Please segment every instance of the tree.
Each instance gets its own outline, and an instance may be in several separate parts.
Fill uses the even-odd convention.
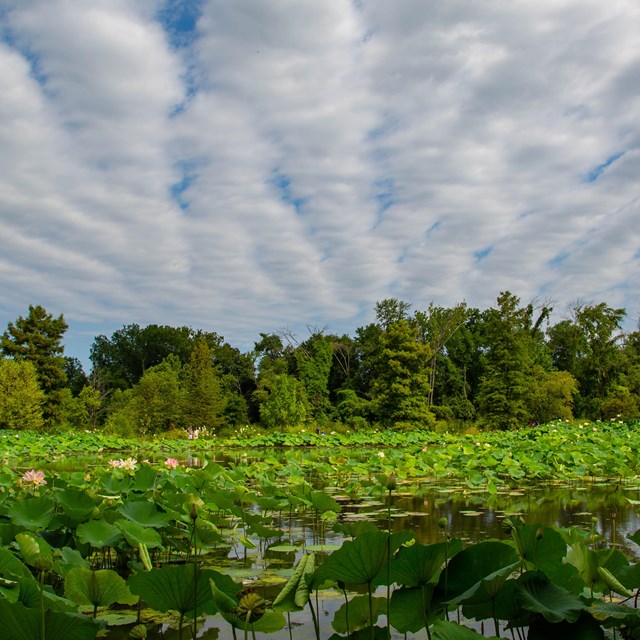
[[[84,387],[90,383],[86,375],[79,359],[74,357],[65,357],[63,367],[67,381],[67,385],[74,397],[80,394]]]
[[[124,326],[112,334],[111,338],[101,335],[96,337],[90,351],[90,357],[94,371],[99,370],[108,387],[124,389],[132,387],[137,383],[148,368],[158,365],[170,355],[176,356],[182,365],[187,364],[196,340],[203,338],[212,349],[221,344],[222,339],[214,333],[196,332],[185,326],[177,328],[152,324],[142,328],[136,324]]]
[[[401,423],[411,425],[427,427],[436,421],[429,407],[429,378],[428,365],[431,355],[430,347],[419,340],[417,327],[404,318],[392,324],[381,335],[381,351],[373,366],[375,374],[371,391],[372,403],[377,419],[385,426],[391,426]]]
[[[317,419],[323,418],[326,414],[329,402],[328,384],[333,358],[333,348],[330,340],[320,333],[316,333],[296,348],[294,353],[298,377],[304,386],[311,408],[312,416]]]
[[[29,361],[34,365],[41,389],[47,394],[64,386],[66,382],[64,351],[62,339],[68,327],[62,315],[55,318],[41,306],[30,306],[27,318],[20,317],[13,323],[9,323],[0,343],[2,354],[15,359]]]
[[[534,308],[532,304],[521,308],[519,298],[509,292],[502,292],[498,297],[496,307],[487,310],[484,314],[484,332],[486,355],[486,368],[480,383],[478,394],[478,409],[483,421],[486,425],[505,429],[521,426],[531,421],[531,415],[527,406],[527,397],[532,379],[534,365],[539,365],[545,370],[550,368],[550,361],[544,348],[543,335],[540,329],[541,323],[550,312],[549,307],[543,307],[539,312],[538,318],[534,321]]]
[[[185,395],[181,383],[182,368],[178,356],[170,355],[162,363],[146,370],[139,382],[135,385],[128,396],[129,401],[124,410],[126,415],[130,416],[138,432],[143,434],[184,428],[184,417]]]
[[[0,429],[25,430],[40,430],[44,424],[43,415],[43,408],[45,401],[45,394],[39,386],[36,369],[32,362],[25,360],[18,360],[11,358],[1,358],[0,363]]]
[[[408,319],[408,314],[412,304],[393,298],[388,298],[376,303],[375,310],[377,323],[385,330],[399,321]]]
[[[274,378],[270,393],[260,406],[261,423],[268,429],[277,429],[295,428],[305,423],[308,415],[308,403],[303,385],[299,380],[287,374],[278,374]]]
[[[223,422],[222,416],[226,403],[220,383],[220,375],[214,366],[211,351],[205,339],[198,339],[191,354],[189,366],[185,370],[185,392],[186,396],[185,415],[188,421],[188,426],[198,430],[203,428],[217,430]]]
[[[430,302],[428,312],[416,311],[415,319],[420,329],[422,341],[427,343],[431,346],[430,377],[429,383],[431,389],[429,397],[429,406],[433,405],[436,380],[436,368],[438,357],[442,352],[447,343],[467,320],[469,316],[469,312],[464,301],[452,308],[439,307]]]
[[[604,303],[594,304],[574,303],[572,310],[572,318],[561,322],[549,329],[549,346],[556,368],[566,370],[577,379],[579,386],[579,394],[576,399],[576,413],[581,416],[593,419],[605,418],[603,406],[608,405],[607,414],[616,402],[604,402],[611,393],[613,398],[624,396],[624,392],[620,390],[625,362],[625,351],[619,346],[624,340],[621,324],[626,314],[624,309],[611,308]]]

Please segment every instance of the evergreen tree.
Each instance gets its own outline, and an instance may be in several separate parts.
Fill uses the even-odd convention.
[[[218,430],[223,422],[223,413],[226,403],[220,380],[220,375],[214,365],[211,350],[205,340],[199,338],[194,346],[186,372],[185,382],[186,400],[185,416],[191,429],[198,429]]]
[[[43,408],[45,401],[45,396],[38,383],[37,372],[32,362],[25,360],[18,360],[11,358],[0,358],[0,429],[27,430],[40,430],[43,425]]]
[[[62,339],[68,327],[62,315],[56,318],[46,312],[42,306],[30,306],[27,318],[19,317],[15,323],[10,323],[1,340],[1,350],[3,355],[17,359],[29,361],[34,365],[41,388],[47,394],[64,386],[66,382],[64,351]]]
[[[381,335],[381,350],[373,366],[375,374],[371,390],[372,402],[376,418],[385,426],[415,426],[428,427],[436,421],[429,407],[429,363],[431,355],[431,348],[419,340],[417,326],[404,319],[391,324]]]

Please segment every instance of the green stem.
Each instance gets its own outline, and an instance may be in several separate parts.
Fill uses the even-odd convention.
[[[316,636],[316,640],[320,640],[319,624],[311,599],[309,599],[308,603],[311,611],[313,623]]]
[[[424,585],[421,585],[421,605],[424,623],[427,635],[428,640],[431,640],[431,636],[427,617],[426,608],[426,604],[424,590]]]
[[[40,636],[41,640],[46,640],[45,619],[44,593],[44,571],[40,571],[39,578],[40,599],[41,619],[41,623]]]

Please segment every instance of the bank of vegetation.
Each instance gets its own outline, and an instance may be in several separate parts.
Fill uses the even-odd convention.
[[[559,419],[628,420],[640,418],[640,331],[623,332],[624,311],[601,303],[575,303],[562,321],[551,323],[551,306],[543,304],[524,304],[513,293],[503,292],[492,307],[481,311],[463,304],[412,311],[409,303],[391,298],[376,304],[376,321],[356,329],[353,335],[335,335],[312,326],[304,337],[285,332],[259,334],[251,352],[242,352],[218,334],[188,327],[126,324],[110,336],[97,335],[90,350],[91,370],[86,373],[77,359],[64,356],[64,335],[68,327],[63,316],[55,317],[40,306],[30,306],[26,315],[9,324],[0,342],[0,429],[44,431],[97,430],[123,435],[165,434],[199,436],[285,431],[352,432],[364,429],[470,431],[490,429],[509,430]]]

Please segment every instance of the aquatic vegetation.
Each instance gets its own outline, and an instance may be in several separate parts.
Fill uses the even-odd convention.
[[[500,637],[508,626],[518,638],[550,637],[558,631],[568,637],[602,637],[603,629],[623,630],[628,637],[640,637],[640,566],[627,550],[640,542],[640,530],[626,537],[615,526],[617,511],[637,508],[637,483],[618,490],[620,478],[635,478],[640,443],[634,425],[555,423],[518,432],[464,436],[425,433],[332,435],[331,447],[317,434],[301,434],[302,448],[291,444],[282,449],[203,448],[204,439],[176,442],[173,450],[165,440],[139,443],[134,458],[132,442],[92,434],[56,436],[50,443],[33,436],[3,439],[8,460],[28,459],[28,467],[3,466],[0,477],[0,638],[44,638],[63,638],[93,638],[100,627],[123,624],[132,632],[162,615],[180,629],[189,628],[192,637],[204,616],[214,616],[235,634],[275,633],[292,624],[290,617],[308,611],[316,638],[322,637],[318,601],[332,594],[341,601],[331,616],[332,631],[341,636],[386,637],[390,629],[398,633],[424,633],[430,638],[481,638],[481,629]],[[501,539],[461,540],[450,535],[451,522],[438,514],[438,501],[450,501],[454,492],[464,492],[466,503],[459,517],[472,519],[506,493],[529,505],[538,498],[524,480],[577,479],[604,484],[605,477],[614,481],[605,507],[611,515],[607,529],[589,515],[584,527],[545,526],[503,513]],[[425,487],[456,478],[458,485],[439,484],[423,518],[432,522],[435,542],[419,540],[409,523],[411,508],[401,501],[423,500]],[[57,445],[61,459],[96,447],[93,461],[58,470],[46,461]]]

